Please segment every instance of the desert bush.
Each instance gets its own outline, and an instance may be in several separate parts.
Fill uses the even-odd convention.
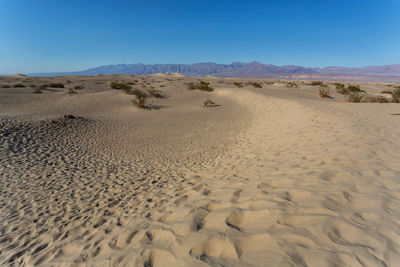
[[[3,85],[0,87],[5,88],[11,88],[11,86],[9,85]]]
[[[147,101],[148,95],[143,91],[139,89],[134,89],[131,93],[136,97],[133,99],[131,99],[131,102],[136,106],[140,108],[145,109],[149,108]]]
[[[203,106],[206,107],[211,107],[215,106],[215,102],[213,102],[210,98],[206,98],[208,99],[204,102]]]
[[[53,88],[64,88],[64,84],[62,83],[50,83],[48,86],[48,87]]]
[[[78,92],[73,89],[74,88],[69,88],[68,90],[68,94],[75,94]]]
[[[400,103],[400,88],[396,88],[398,89],[393,90],[392,99],[393,97],[393,102],[398,103]]]
[[[322,98],[331,98],[331,97],[329,89],[325,88],[322,88],[322,86],[319,90],[319,96]]]
[[[147,91],[152,97],[159,98],[163,98],[164,96],[161,92],[155,89],[150,89]]]
[[[391,101],[391,100],[383,96],[377,96],[367,95],[363,95],[361,101],[359,102],[364,103],[390,103]]]
[[[34,85],[30,85],[31,88],[36,88],[38,86]]]
[[[242,88],[243,87],[243,83],[241,82],[234,82],[233,84],[239,88]]]
[[[35,88],[34,88],[32,92],[34,93],[32,94],[42,94],[42,90],[39,86],[39,88],[37,87]]]
[[[69,80],[67,80],[67,83],[73,83]]]
[[[357,93],[351,93],[348,100],[349,102],[358,103],[388,103],[392,102],[391,100],[383,96],[368,95],[364,94],[364,95]]]
[[[188,86],[188,90],[196,90],[207,91],[209,92],[214,90],[214,88],[210,86],[210,83],[208,82],[200,81],[200,82],[196,84],[194,83],[189,83]]]
[[[84,86],[80,85],[75,85],[73,89],[75,90],[79,90],[84,89]]]
[[[336,87],[336,92],[340,94],[345,94],[347,95],[349,93],[347,89],[346,91],[345,85],[341,83],[336,83],[334,84]]]
[[[393,92],[392,91],[384,90],[385,91],[381,91],[380,94],[388,94],[393,95]]]
[[[262,88],[262,85],[260,83],[256,82],[250,82],[249,84],[253,86],[255,88]]]
[[[45,89],[49,87],[49,85],[47,84],[43,84],[39,86],[41,89]]]
[[[298,88],[298,87],[297,83],[293,82],[286,82],[286,87],[291,88]]]
[[[122,82],[113,82],[110,84],[110,88],[115,89],[119,89],[117,90],[123,89],[121,90],[128,91],[132,89],[132,87],[131,86]]]
[[[25,87],[25,85],[20,83],[16,83],[18,84],[14,84],[13,87],[16,88],[21,88]]]
[[[356,92],[360,93],[361,92],[366,93],[366,91],[362,90],[359,85],[351,85],[346,88],[349,93],[358,93]]]
[[[354,103],[360,103],[363,97],[363,96],[357,93],[351,93],[349,96],[348,101]]]
[[[313,81],[309,84],[312,86],[314,86],[327,87],[327,84],[326,84],[321,81]]]

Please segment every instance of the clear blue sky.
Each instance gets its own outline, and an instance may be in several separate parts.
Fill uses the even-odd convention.
[[[358,66],[392,64],[400,63],[400,0],[317,0],[231,1],[205,0],[160,1],[144,0],[140,1],[68,0],[0,0],[0,73],[24,73],[80,70],[101,65],[124,63],[184,63],[205,62],[228,63],[238,61],[247,62],[255,60],[268,64],[285,65],[290,64],[306,66]]]

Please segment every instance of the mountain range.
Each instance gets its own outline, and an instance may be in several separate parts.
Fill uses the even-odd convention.
[[[400,64],[354,68],[339,67],[309,68],[291,65],[279,66],[268,64],[263,64],[255,61],[248,63],[236,62],[229,64],[206,63],[184,64],[125,64],[109,65],[97,67],[81,71],[52,73],[38,73],[29,75],[42,76],[79,75],[88,76],[102,74],[117,74],[144,75],[162,73],[179,73],[188,76],[203,76],[210,75],[220,77],[235,77],[258,78],[306,79],[333,79],[338,78],[352,80],[400,81]]]

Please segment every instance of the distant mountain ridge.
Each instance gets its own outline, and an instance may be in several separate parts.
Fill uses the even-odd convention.
[[[291,65],[281,66],[263,64],[255,61],[248,63],[236,62],[229,64],[206,63],[182,64],[127,64],[110,65],[97,67],[81,71],[57,73],[39,73],[30,75],[52,76],[63,75],[80,75],[115,74],[144,75],[162,73],[179,73],[188,76],[202,76],[211,75],[219,77],[235,77],[258,78],[290,78],[316,76],[366,76],[385,77],[400,78],[400,64],[377,66],[372,66],[357,68],[336,67],[316,68],[309,68]]]

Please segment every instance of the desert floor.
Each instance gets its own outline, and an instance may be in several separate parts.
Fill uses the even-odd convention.
[[[398,266],[400,259],[400,116],[392,115],[400,112],[400,104],[347,103],[342,95],[333,93],[333,99],[320,99],[317,88],[304,81],[296,81],[300,88],[288,88],[285,81],[205,77],[194,78],[171,75],[134,76],[122,75],[83,77],[32,77],[17,75],[0,77],[0,265],[91,266]],[[153,87],[162,92],[164,98],[152,98],[151,110],[138,109],[131,104],[132,95],[110,88],[112,81],[131,82],[133,88],[146,89]],[[187,90],[187,83],[201,80],[210,82],[214,92]],[[361,83],[362,88],[373,95],[389,88],[385,83]],[[42,94],[33,94],[31,86],[60,82],[66,87],[44,89]],[[209,97],[218,105],[206,108],[201,104]],[[85,87],[72,95],[67,90],[77,85]],[[247,82],[259,82],[263,88],[256,88]],[[243,87],[236,87],[233,82],[243,82]],[[12,87],[20,82],[27,87]]]

